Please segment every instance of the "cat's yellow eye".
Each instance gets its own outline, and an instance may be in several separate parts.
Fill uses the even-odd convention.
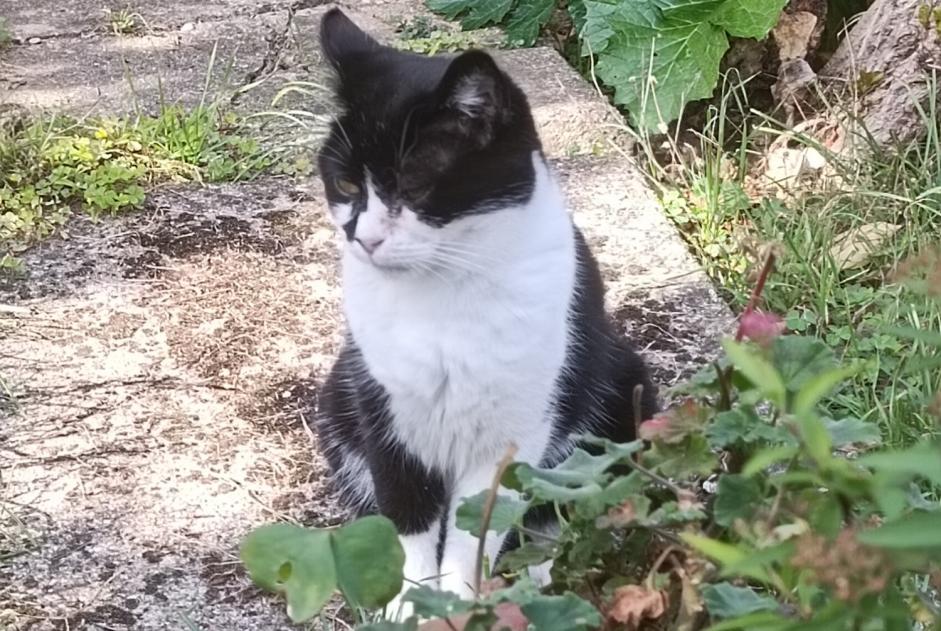
[[[351,197],[359,195],[361,190],[359,186],[350,180],[339,177],[334,180],[335,187],[344,195]]]

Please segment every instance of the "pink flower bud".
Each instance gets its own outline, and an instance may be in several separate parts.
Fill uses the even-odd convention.
[[[757,311],[751,311],[743,314],[740,321],[739,328],[742,337],[763,346],[767,346],[777,337],[785,331],[785,322],[776,314]]]

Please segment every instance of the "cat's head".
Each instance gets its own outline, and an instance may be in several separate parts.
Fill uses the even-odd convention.
[[[487,240],[488,230],[499,230],[499,222],[487,219],[502,210],[523,204],[531,197],[535,183],[533,155],[542,150],[525,95],[484,51],[471,51],[455,56],[426,57],[402,52],[382,45],[361,30],[340,11],[334,8],[323,17],[320,42],[325,56],[337,73],[336,94],[342,108],[319,155],[319,166],[333,220],[342,231],[346,247],[358,260],[389,270],[423,270],[467,264],[478,240]]]

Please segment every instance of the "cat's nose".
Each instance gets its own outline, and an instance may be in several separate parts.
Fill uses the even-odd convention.
[[[356,238],[355,241],[359,243],[367,253],[367,254],[372,255],[380,246],[384,241],[384,239],[364,239]]]

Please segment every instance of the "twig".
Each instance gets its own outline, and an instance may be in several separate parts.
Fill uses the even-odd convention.
[[[483,559],[485,551],[486,534],[490,523],[497,496],[500,481],[506,469],[512,462],[518,450],[516,444],[510,444],[503,457],[498,463],[484,507],[480,529],[480,533],[474,571],[474,593],[475,599],[479,598],[483,567]]]
[[[759,277],[746,307],[739,321],[739,325],[735,337],[735,341],[740,342],[744,336],[744,332],[742,324],[746,315],[750,314],[754,310],[761,295],[768,277],[774,265],[775,257],[773,250],[769,250]]]

